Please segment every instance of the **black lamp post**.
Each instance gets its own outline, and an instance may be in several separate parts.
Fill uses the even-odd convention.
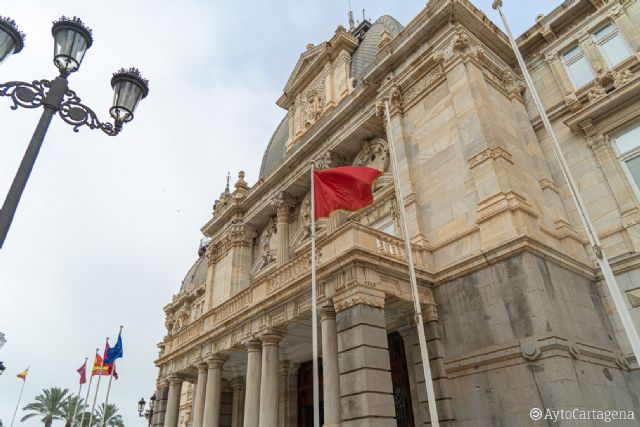
[[[148,422],[148,426],[150,426],[152,420],[155,403],[156,397],[154,393],[150,398],[149,405],[148,403],[148,408],[145,412],[145,407],[146,403],[143,397],[138,402],[138,411],[140,417],[145,417]]]
[[[17,81],[0,84],[0,96],[9,96],[13,104],[10,109],[45,107],[43,112],[0,212],[0,249],[2,247],[21,197],[53,116],[58,113],[62,120],[73,126],[75,133],[82,125],[92,129],[99,129],[111,136],[117,135],[122,129],[123,124],[132,120],[134,116],[134,112],[140,101],[148,95],[149,89],[148,80],[144,79],[136,68],[122,69],[113,74],[111,84],[114,91],[113,105],[109,112],[115,123],[102,123],[91,109],[82,103],[76,93],[68,88],[67,76],[79,69],[86,52],[93,43],[92,31],[78,18],[68,18],[64,16],[53,23],[52,30],[54,41],[54,62],[60,74],[54,81],[41,80],[30,83]],[[24,35],[18,30],[13,21],[7,18],[0,18],[0,61],[10,54],[19,52],[23,46]]]
[[[0,361],[0,374],[1,376],[4,372],[6,368],[5,367],[3,363],[3,362]]]

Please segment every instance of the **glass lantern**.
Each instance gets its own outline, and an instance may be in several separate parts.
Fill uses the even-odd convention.
[[[52,32],[54,39],[54,63],[62,75],[66,76],[78,70],[81,64],[86,52],[91,46],[93,41],[91,29],[85,26],[83,22],[77,17],[68,18],[64,16],[53,23]]]
[[[25,34],[20,31],[15,22],[11,18],[0,16],[0,64],[10,55],[20,52],[24,46],[24,40]]]
[[[124,69],[124,68],[114,74],[111,83],[114,92],[113,105],[110,110],[111,115],[117,123],[125,123],[132,120],[136,109],[141,99],[145,98],[148,94],[149,90],[148,80],[143,78],[137,68]]]

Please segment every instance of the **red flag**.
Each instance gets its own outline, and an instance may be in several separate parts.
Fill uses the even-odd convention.
[[[77,371],[80,376],[79,384],[85,384],[86,382],[86,359],[84,363],[79,369],[78,367]]]
[[[103,367],[103,371],[102,375],[113,375],[114,379],[118,380],[118,375],[116,370],[115,367],[115,361],[114,361],[110,363],[105,363]],[[105,348],[102,360],[106,360],[110,347],[107,341]]]
[[[92,370],[92,376],[99,375],[107,375],[108,369],[108,367],[102,365],[102,357],[98,354],[96,353]],[[101,366],[102,366],[102,370],[101,371]]]
[[[353,166],[346,166],[320,171],[313,171],[314,186],[315,218],[327,217],[331,212],[340,209],[354,211],[365,207],[373,203],[372,185],[376,178],[383,174],[379,170],[367,167]]]

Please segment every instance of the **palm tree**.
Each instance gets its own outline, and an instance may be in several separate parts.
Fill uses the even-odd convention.
[[[69,391],[69,389],[54,388],[48,389],[44,389],[42,394],[36,396],[35,401],[26,405],[23,409],[25,411],[32,411],[20,419],[23,422],[33,417],[42,417],[41,420],[44,424],[45,427],[50,427],[55,419],[63,419],[62,410]]]
[[[104,423],[104,427],[124,427],[124,423],[120,414],[118,414],[118,408],[113,404],[106,404],[106,410],[104,404],[102,404],[96,409],[94,417],[95,425],[99,427],[102,420],[103,412],[105,416]]]
[[[83,411],[85,408],[84,400],[78,395],[72,395],[67,398],[64,403],[61,409],[61,413],[62,417],[65,421],[65,427],[71,427],[72,420],[77,406],[76,420],[79,420],[78,416],[81,416]]]

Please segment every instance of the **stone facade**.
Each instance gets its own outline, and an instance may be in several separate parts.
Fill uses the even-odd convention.
[[[606,410],[640,410],[640,372],[598,268],[568,188],[504,34],[468,0],[432,0],[404,29],[389,16],[347,31],[340,26],[329,41],[309,48],[300,58],[277,104],[288,111],[267,149],[259,180],[250,188],[242,171],[232,192],[227,185],[202,231],[208,238],[180,290],[165,308],[167,335],[159,345],[155,427],[280,426],[309,425],[309,364],[311,360],[309,201],[309,161],[323,169],[348,164],[372,166],[384,172],[374,187],[374,205],[357,212],[337,212],[318,222],[318,295],[322,360],[323,418],[325,425],[361,426],[430,425],[425,383],[414,318],[406,254],[400,235],[394,185],[402,186],[417,275],[438,410],[442,426],[536,426],[529,416],[531,408]],[[640,123],[640,2],[632,0],[575,0],[562,5],[537,21],[518,41],[635,321],[640,328],[640,197],[632,164],[615,139]],[[391,180],[388,140],[393,133],[400,182]],[[391,125],[387,127],[380,109],[386,99],[391,106]],[[629,53],[617,62],[610,59],[621,46]]]

